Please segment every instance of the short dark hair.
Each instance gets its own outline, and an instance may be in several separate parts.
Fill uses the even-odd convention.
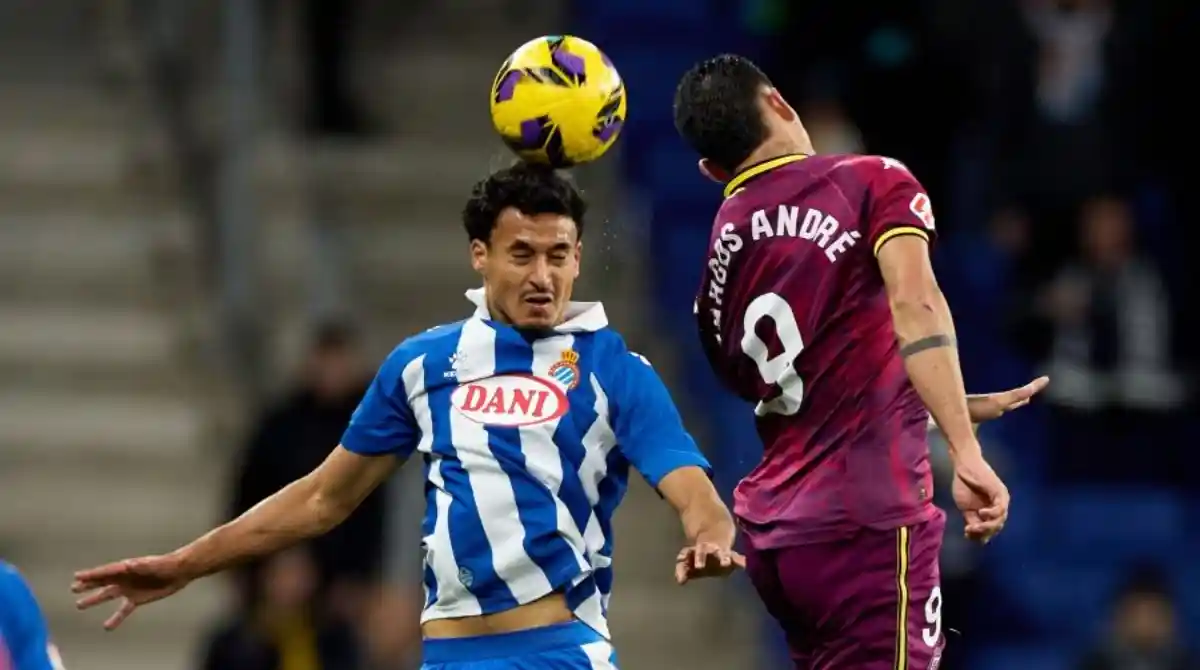
[[[463,225],[470,239],[490,243],[491,233],[501,212],[511,206],[526,215],[551,214],[566,216],[574,221],[578,237],[582,237],[587,206],[582,195],[571,179],[550,167],[524,162],[519,162],[511,166],[497,171],[475,184],[462,213]]]
[[[1144,597],[1158,598],[1166,600],[1170,600],[1172,596],[1170,582],[1162,568],[1154,564],[1147,563],[1137,565],[1131,569],[1125,577],[1116,594],[1116,601],[1125,602],[1133,598]]]
[[[683,75],[677,87],[674,99],[674,120],[677,131],[694,150],[723,169],[731,172],[744,162],[766,139],[768,131],[757,102],[762,87],[772,85],[766,75],[749,59],[736,55],[724,54],[700,62]]]
[[[360,339],[359,331],[349,319],[340,317],[327,317],[314,325],[311,336],[311,350],[316,354],[338,353],[352,349],[358,346]]]

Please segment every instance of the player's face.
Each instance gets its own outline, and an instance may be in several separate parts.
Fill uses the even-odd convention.
[[[579,271],[581,248],[575,223],[570,217],[553,214],[525,215],[513,207],[502,211],[491,234],[490,244],[473,241],[471,247],[473,267],[484,277],[490,311],[495,317],[519,327],[532,328],[548,328],[560,324]]]

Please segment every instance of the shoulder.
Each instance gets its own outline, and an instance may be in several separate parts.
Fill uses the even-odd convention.
[[[422,356],[451,352],[455,349],[461,336],[465,320],[436,326],[407,338],[394,347],[385,360],[385,366],[402,368]]]
[[[376,384],[379,389],[388,393],[399,392],[401,388],[407,389],[406,396],[412,392],[411,386],[414,382],[414,373],[417,380],[423,380],[429,367],[427,361],[433,361],[448,369],[452,363],[454,352],[458,344],[464,321],[440,325],[407,338],[394,347],[384,360],[380,367],[376,376]]]
[[[595,332],[593,345],[596,357],[596,373],[602,385],[624,382],[632,370],[636,372],[641,369],[650,367],[650,362],[645,356],[630,348],[623,336],[610,328]]]
[[[8,563],[0,562],[0,613],[7,611],[12,616],[21,620],[30,615],[40,617],[40,611],[33,593],[27,581],[15,567]]]
[[[430,351],[436,351],[446,347],[453,348],[461,336],[462,330],[466,320],[438,325],[405,339],[393,350],[392,355],[407,356],[413,358]]]
[[[21,574],[15,567],[8,563],[4,562],[0,562],[0,600],[10,600],[16,598],[20,598],[33,597],[27,583]]]
[[[897,184],[920,184],[912,172],[904,163],[897,159],[891,157],[879,155],[849,155],[844,157],[843,167],[863,181],[875,191],[886,190]]]
[[[610,328],[605,328],[597,331],[593,335],[593,348],[596,354],[599,365],[611,367],[615,364],[618,367],[630,360],[645,360],[640,355],[630,350],[626,340],[620,333]]]

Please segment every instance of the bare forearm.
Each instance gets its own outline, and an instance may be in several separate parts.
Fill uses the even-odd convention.
[[[710,542],[727,549],[732,546],[736,533],[736,529],[731,514],[714,492],[711,499],[707,497],[693,502],[683,509],[680,516],[684,532],[690,544]]]
[[[659,483],[659,491],[679,514],[685,535],[690,545],[708,541],[724,548],[731,547],[736,534],[735,528],[731,514],[720,498],[707,474],[699,467],[683,467],[669,474]]]
[[[306,539],[325,533],[343,520],[346,515],[323,503],[313,476],[309,476],[295,481],[250,509],[235,519],[213,530],[177,551],[188,572],[198,577],[214,574],[254,558],[276,552]]]
[[[964,384],[955,344],[955,332],[948,306],[940,291],[934,291],[924,298],[893,302],[892,306],[895,329],[908,375],[935,422],[945,435],[952,451],[964,445],[974,445],[973,428],[968,410]]]

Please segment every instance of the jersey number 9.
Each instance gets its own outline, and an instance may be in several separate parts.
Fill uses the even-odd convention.
[[[744,333],[741,342],[742,351],[754,361],[761,377],[768,384],[778,386],[781,394],[768,401],[760,401],[755,409],[756,416],[771,414],[794,415],[799,411],[803,400],[804,384],[794,366],[794,361],[804,349],[804,344],[794,312],[784,298],[774,293],[766,293],[755,298],[748,306],[744,316]],[[773,357],[769,356],[768,345],[757,335],[756,328],[764,318],[770,318],[774,323],[778,339],[784,350]]]

